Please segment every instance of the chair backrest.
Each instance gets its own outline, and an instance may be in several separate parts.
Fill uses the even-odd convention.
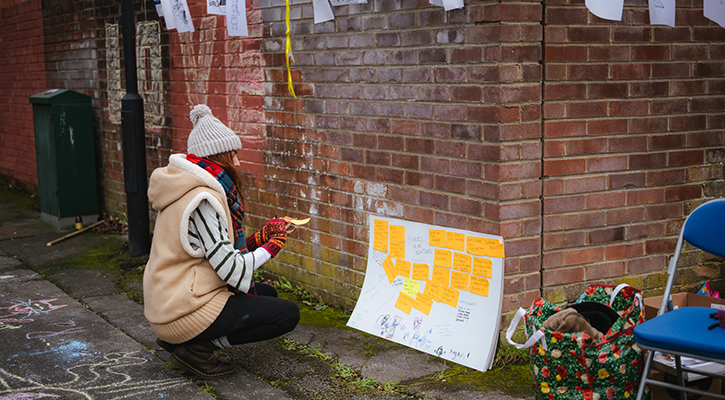
[[[716,199],[707,202],[699,206],[690,214],[686,220],[683,235],[684,240],[693,245],[701,249],[710,253],[721,257],[725,257],[725,199]]]

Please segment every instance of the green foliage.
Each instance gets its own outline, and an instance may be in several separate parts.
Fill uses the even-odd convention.
[[[352,382],[354,385],[359,387],[364,388],[370,389],[379,387],[379,383],[375,380],[371,378],[364,378],[360,377],[362,378],[357,379]]]
[[[212,386],[207,383],[203,383],[203,384],[199,386],[202,391],[210,395],[216,399],[220,398],[216,395],[216,387]]]
[[[493,362],[491,367],[500,367],[508,365],[517,365],[528,364],[529,360],[528,351],[525,349],[519,349],[507,343],[500,342]]]
[[[324,310],[331,307],[308,290],[292,283],[284,277],[280,276],[278,281],[272,282],[276,287],[282,290],[293,294],[304,304],[316,310]]]
[[[335,363],[334,367],[340,377],[344,379],[353,378],[359,374],[352,368],[348,366],[339,363]]]
[[[262,272],[261,268],[259,269],[254,270],[253,275],[253,281],[256,282],[260,282],[264,280],[264,277],[262,276]]]
[[[399,382],[399,381],[395,380],[397,381],[386,381],[381,384],[381,388],[384,392],[388,393],[392,393],[396,392],[400,389]]]

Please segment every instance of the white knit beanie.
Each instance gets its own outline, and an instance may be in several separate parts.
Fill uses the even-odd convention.
[[[199,104],[194,107],[190,113],[190,118],[194,126],[188,138],[187,147],[187,152],[195,155],[199,157],[206,157],[210,155],[220,154],[231,151],[238,151],[242,147],[240,138],[229,128],[213,115],[211,110],[207,105]]]

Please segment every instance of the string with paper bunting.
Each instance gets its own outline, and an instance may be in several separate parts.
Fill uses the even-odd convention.
[[[296,100],[296,96],[294,91],[292,78],[290,66],[290,57],[293,63],[294,62],[294,58],[292,54],[291,46],[290,31],[290,5],[289,0],[285,0],[286,4],[286,32],[285,55],[286,64],[288,79],[288,91]]]

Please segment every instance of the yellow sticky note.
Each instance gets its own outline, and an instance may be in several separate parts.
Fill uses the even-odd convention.
[[[451,251],[438,249],[434,249],[434,265],[447,268],[450,268],[452,260],[451,261],[452,254],[451,256]]]
[[[441,290],[441,302],[449,305],[453,307],[457,307],[458,299],[460,294],[458,290],[448,287],[443,287]]]
[[[421,282],[419,281],[408,278],[405,278],[403,285],[402,293],[404,293],[414,298],[416,297],[420,289],[420,286]]]
[[[438,247],[446,247],[446,238],[445,231],[441,230],[429,229],[429,246]]]
[[[440,295],[443,287],[442,286],[431,281],[427,282],[426,282],[425,288],[424,290],[424,294],[430,298],[435,301],[440,301]]]
[[[394,258],[405,258],[405,243],[403,242],[391,242],[390,245],[390,251],[389,255]]]
[[[423,293],[418,293],[416,297],[414,302],[413,307],[419,310],[426,315],[429,315],[433,302],[430,298]]]
[[[389,230],[388,228],[389,224],[387,221],[375,219],[373,228],[374,234],[374,238],[373,249],[379,251],[388,253],[389,234]]]
[[[299,219],[295,219],[291,217],[287,216],[284,217],[284,218],[289,220],[289,222],[295,225],[303,225],[308,223],[311,219],[312,218]]]
[[[471,272],[471,267],[472,257],[468,255],[461,253],[454,253],[453,258],[452,264],[452,268],[458,271],[469,273]]]
[[[435,267],[434,266],[431,279],[433,283],[443,286],[448,286],[449,282],[450,274],[450,270],[445,268]]]
[[[446,247],[450,249],[460,251],[464,251],[465,245],[465,235],[461,233],[446,232]]]
[[[404,242],[405,240],[405,233],[404,226],[391,225],[390,228],[390,241]]]
[[[488,279],[480,277],[473,275],[475,276],[471,276],[470,289],[471,293],[487,297],[489,290],[489,283]]]
[[[411,262],[404,260],[400,259],[396,259],[396,263],[395,263],[397,274],[402,276],[406,278],[410,278],[411,270]]]
[[[391,258],[387,257],[383,262],[382,265],[386,274],[390,284],[394,280],[397,275],[396,270],[396,268]]]
[[[427,281],[429,278],[429,267],[427,264],[419,263],[413,263],[412,268],[412,278],[418,280],[423,281]]]
[[[492,277],[492,261],[488,259],[484,258],[477,257],[473,257],[473,274],[490,278]]]
[[[451,287],[463,291],[469,291],[469,280],[470,276],[469,274],[456,271],[452,271],[451,276]]]
[[[468,236],[466,240],[466,252],[470,254],[481,256],[485,255],[484,252],[484,238]]]
[[[415,302],[415,299],[401,292],[394,306],[399,309],[408,314],[410,313]]]
[[[498,239],[490,239],[475,237],[467,237],[467,245],[466,252],[473,255],[494,257],[499,258],[504,258],[504,246]]]
[[[500,258],[504,258],[504,248],[503,244],[499,241],[495,239],[486,239],[484,246],[484,255],[486,256]]]

